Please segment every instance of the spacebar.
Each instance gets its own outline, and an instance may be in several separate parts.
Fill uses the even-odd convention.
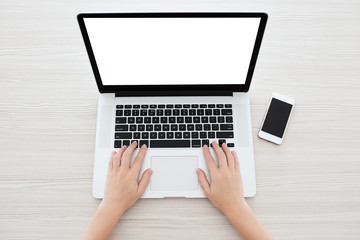
[[[150,143],[150,147],[153,148],[181,148],[190,147],[190,140],[151,140]]]

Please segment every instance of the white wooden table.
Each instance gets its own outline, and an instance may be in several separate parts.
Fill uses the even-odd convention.
[[[247,200],[256,214],[277,239],[360,239],[360,27],[360,2],[355,0],[255,1],[216,0],[140,1],[107,0],[103,1],[49,1],[1,0],[0,8],[0,239],[78,239],[89,223],[99,203],[91,196],[97,100],[97,89],[77,23],[76,14],[80,12],[163,11],[266,11],[269,15],[269,19],[255,72],[251,89],[252,120],[257,176],[257,197]],[[110,239],[239,239],[240,235],[225,217],[205,199],[154,199],[138,201],[123,217],[114,230]],[[296,99],[295,111],[283,146],[277,146],[258,139],[256,135],[272,91],[276,91]]]

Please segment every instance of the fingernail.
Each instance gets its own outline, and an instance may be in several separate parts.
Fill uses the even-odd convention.
[[[149,169],[148,172],[150,175],[154,172],[153,171],[152,169]]]
[[[146,148],[148,146],[145,144],[143,144],[141,148]]]
[[[227,144],[226,143],[222,143],[223,148],[225,146],[226,148]]]
[[[205,144],[203,147],[205,149],[209,148],[207,147],[209,146]]]
[[[196,173],[199,174],[200,173],[200,169],[198,169],[200,168],[196,169]]]

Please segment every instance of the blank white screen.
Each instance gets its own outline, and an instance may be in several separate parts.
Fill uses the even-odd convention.
[[[104,85],[160,85],[183,84],[244,84],[245,82],[261,18],[84,18],[85,24],[103,84]]]

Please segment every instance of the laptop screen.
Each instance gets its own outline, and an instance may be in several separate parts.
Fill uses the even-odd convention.
[[[257,17],[251,18],[128,18],[85,18],[84,22],[101,79],[103,85],[160,85],[245,84],[250,62],[253,52],[261,18]]]

